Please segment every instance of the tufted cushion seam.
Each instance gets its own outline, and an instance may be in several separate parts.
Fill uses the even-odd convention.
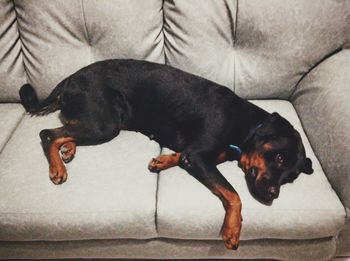
[[[92,49],[91,40],[89,32],[86,21],[86,16],[84,6],[84,0],[80,0],[81,11],[83,23],[84,33],[87,43],[89,46],[89,51],[90,49],[89,55],[90,55],[89,59],[90,63],[94,62],[94,59],[92,57]]]
[[[16,7],[15,0],[12,0],[13,7],[16,17],[15,21],[17,25],[18,34],[19,38],[20,46],[20,54],[22,54],[22,62],[25,74],[27,84],[29,81],[28,73],[27,68],[24,59],[25,55],[23,51],[24,44],[23,43],[21,31],[20,24],[18,21],[18,13],[16,9]]]
[[[163,44],[162,42],[163,50],[164,60],[164,64],[168,64],[168,63],[165,47],[165,42],[166,42],[165,40],[166,36],[164,32],[165,29],[164,28],[165,20],[166,16],[165,18],[165,13],[164,4],[165,0],[162,0],[162,27],[161,32],[163,35]]]
[[[228,8],[226,1],[225,4],[226,8],[229,13],[230,21],[230,27],[232,31],[233,47],[234,51],[236,46],[237,33],[236,35],[237,30],[238,18],[238,9],[239,3],[238,5],[238,0],[235,0],[235,7],[236,5],[234,23],[233,20],[232,14],[230,11],[229,6]],[[237,91],[236,90],[236,56],[234,52],[233,55],[233,61],[234,65],[233,78],[233,92]]]

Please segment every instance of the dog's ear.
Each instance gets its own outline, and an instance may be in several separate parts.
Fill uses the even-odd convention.
[[[309,175],[313,173],[312,162],[310,158],[305,158],[302,162],[300,166],[300,171],[304,173]]]
[[[275,112],[270,115],[267,118],[260,127],[257,128],[256,133],[258,136],[263,137],[273,136],[277,135],[281,135],[289,133],[294,130],[293,126],[284,118],[280,116],[277,112]]]

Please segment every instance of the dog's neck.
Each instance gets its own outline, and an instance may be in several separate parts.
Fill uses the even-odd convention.
[[[241,110],[245,112],[245,116],[244,119],[241,119],[240,133],[238,136],[236,132],[235,138],[236,137],[240,137],[230,144],[237,147],[241,150],[242,149],[241,147],[246,140],[249,139],[250,136],[254,134],[254,133],[262,124],[270,114],[261,108],[255,105],[248,101],[244,100],[243,101]],[[235,154],[238,159],[239,158],[241,153],[239,153],[239,151],[233,147],[230,149],[235,151]]]
[[[267,119],[266,118],[271,114],[261,108],[248,101],[246,101],[246,103],[242,106],[246,107],[244,108],[248,113],[248,121],[247,119],[249,131],[251,131],[255,129],[265,121]]]

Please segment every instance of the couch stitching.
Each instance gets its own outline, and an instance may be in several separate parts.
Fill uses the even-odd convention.
[[[16,5],[14,0],[12,0],[14,12],[15,12],[16,17],[15,21],[16,20],[18,35],[20,43],[20,54],[22,54],[22,62],[25,75],[26,79],[27,84],[29,81],[28,71],[25,62],[25,55],[23,51],[24,44],[22,38],[20,27],[20,23],[18,21],[18,14],[16,9]]]
[[[164,64],[168,64],[168,61],[165,48],[166,40],[165,29],[164,24],[165,26],[165,15],[164,6],[165,0],[163,0],[162,3],[162,9],[163,21],[162,26],[163,42],[163,50],[164,60]]]
[[[158,226],[158,198],[159,192],[160,176],[160,172],[158,172],[157,175],[156,189],[155,198],[155,227],[156,233],[159,237]],[[160,151],[159,149],[159,155],[163,154],[162,153],[163,148],[161,147],[159,147]]]
[[[233,26],[234,31],[233,32],[233,59],[234,65],[233,82],[233,90],[235,93],[236,89],[236,53],[235,53],[237,37],[237,33],[238,15],[238,0],[236,0],[236,9],[235,18],[235,22]]]
[[[84,0],[80,0],[81,11],[82,15],[83,23],[83,27],[86,40],[90,50],[90,54],[89,61],[91,63],[94,61],[92,57],[92,49],[91,40],[87,25],[85,11],[84,4]]]
[[[308,69],[308,71],[303,74],[293,88],[289,96],[288,101],[291,101],[293,97],[299,86],[303,80],[307,76],[319,65],[329,58],[343,50],[343,49],[342,45],[331,52],[327,54],[314,64]]]
[[[235,12],[236,16],[234,18],[233,16],[229,6],[228,5],[227,1],[225,1],[225,6],[229,21],[231,33],[232,45],[232,46],[234,52],[235,44],[235,27],[237,16],[237,8],[236,8]],[[232,88],[234,92],[235,90],[235,55],[233,51],[233,57],[234,67],[233,71]],[[234,6],[237,7],[237,2],[239,0],[232,0],[232,4],[233,3],[235,2]],[[235,18],[235,22],[234,20]]]
[[[56,215],[57,213],[61,213],[62,215],[83,214],[90,214],[92,215],[104,213],[123,213],[126,211],[122,210],[115,210],[111,211],[80,211],[76,212],[72,211],[68,211],[63,213],[61,212],[2,212],[1,215],[16,215],[20,216],[25,215],[33,215],[31,216],[40,215]],[[345,217],[345,212],[344,208],[343,207],[344,213],[343,211],[344,214],[340,214],[338,209],[328,209],[330,208],[325,209],[317,208],[312,209],[308,208],[307,211],[311,211],[311,212],[315,211],[319,213],[316,214],[319,214],[325,212],[326,212],[328,216],[337,217]],[[273,212],[281,213],[290,212],[292,213],[298,211],[306,211],[306,210],[307,209],[287,208],[280,208],[282,209],[277,209],[271,210],[271,214]],[[253,214],[257,212],[261,213],[261,210],[252,208],[244,208],[245,213],[246,212],[252,212],[249,214]],[[330,213],[330,211],[338,211],[335,213]]]
[[[84,26],[84,32],[87,42],[89,45],[90,46],[91,46],[91,42],[87,26],[85,12],[83,0],[80,1],[82,15]]]
[[[155,228],[157,236],[159,236],[158,216],[158,201],[159,189],[160,177],[160,173],[157,173],[156,191],[155,196]],[[162,27],[161,31],[163,35],[163,50],[164,60],[164,64],[166,64],[168,63],[166,54],[165,49],[165,38],[166,38],[164,30],[165,19],[164,4],[165,0],[162,0],[162,14],[163,18],[162,23]],[[161,154],[162,150],[162,148],[160,148],[159,155]]]
[[[159,236],[158,219],[158,197],[159,187],[160,177],[158,172],[157,174],[157,178],[156,189],[155,206],[155,229],[157,236]]]

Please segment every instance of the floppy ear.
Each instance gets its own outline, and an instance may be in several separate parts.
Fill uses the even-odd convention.
[[[268,117],[263,123],[261,127],[257,128],[256,133],[258,136],[263,137],[278,135],[285,134],[293,130],[294,129],[292,125],[284,118],[279,115],[279,114],[275,112],[268,116]]]
[[[302,172],[309,175],[313,173],[314,170],[312,168],[312,162],[310,158],[305,158],[303,162],[301,163],[300,170]]]

